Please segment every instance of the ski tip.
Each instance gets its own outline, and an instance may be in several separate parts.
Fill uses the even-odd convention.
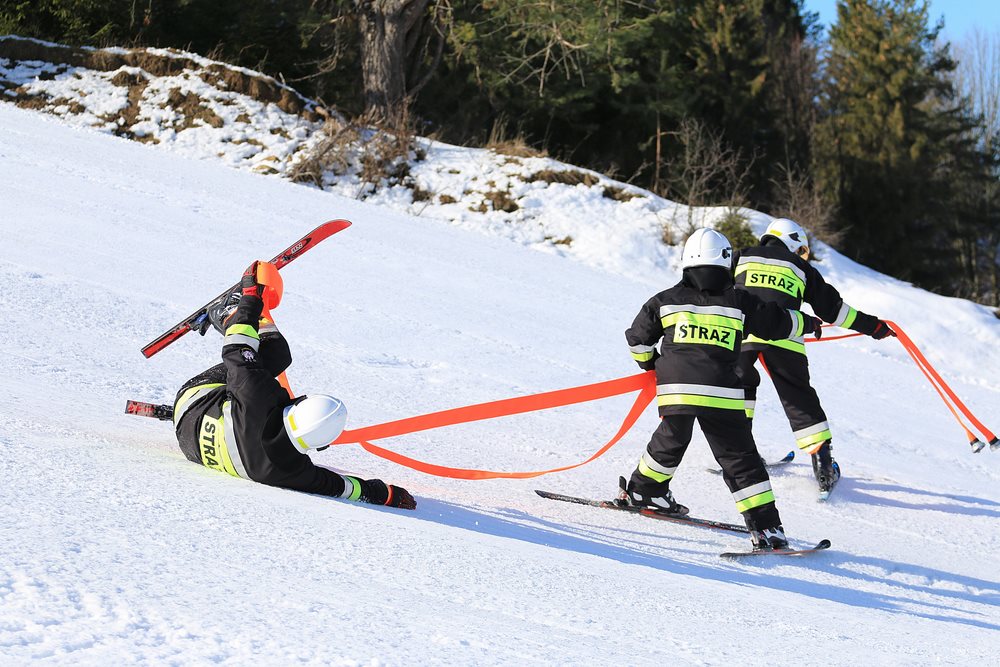
[[[827,549],[831,547],[831,541],[828,539],[823,539],[816,545],[815,549],[818,550]]]
[[[795,452],[794,450],[790,450],[781,460],[783,462],[791,462],[795,457]]]

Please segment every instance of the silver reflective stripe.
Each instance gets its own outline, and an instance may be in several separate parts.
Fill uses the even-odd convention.
[[[634,345],[629,348],[631,352],[641,354],[655,351],[655,346],[641,345]]]
[[[735,502],[739,502],[746,499],[771,490],[772,488],[769,481],[765,481],[737,491],[732,494]]]
[[[255,352],[259,350],[259,339],[240,334],[230,334],[225,336],[223,343],[224,346],[234,344],[250,346]]]
[[[786,268],[790,270],[805,283],[807,282],[805,273],[797,266],[793,263],[781,260],[755,256],[741,256],[740,260],[737,265],[738,266],[746,264],[755,263]]]
[[[660,307],[660,315],[661,319],[666,316],[674,313],[689,312],[703,314],[717,315],[737,319],[744,321],[744,313],[740,309],[722,306],[681,305],[664,305]]]
[[[753,411],[755,408],[755,400],[746,400],[745,403],[745,409],[748,410]]]
[[[694,384],[674,383],[658,385],[657,390],[658,395],[677,394],[694,394],[699,395],[742,400],[745,396],[743,388],[733,388]]]
[[[845,321],[849,315],[852,309],[845,301],[841,307],[835,320],[832,324],[836,326],[841,326]]]
[[[269,324],[265,324],[258,329],[258,333],[262,335],[262,334],[275,332],[279,331],[276,325],[272,323],[267,323]]]
[[[175,411],[173,417],[174,424],[179,424],[184,415],[198,399],[211,392],[220,388],[220,385],[213,385],[213,386],[200,389],[190,396],[183,405],[179,406]]]
[[[344,483],[344,489],[340,496],[340,497],[344,498],[348,498],[352,495],[354,488],[354,483],[351,477],[344,475],[340,475]]]
[[[642,460],[648,468],[656,472],[669,476],[673,476],[677,470],[677,466],[670,468],[658,464],[647,451],[641,457]]]
[[[814,434],[829,430],[829,424],[826,420],[819,423],[794,432],[793,435],[797,440]]]
[[[797,316],[797,311],[790,310],[786,312],[788,312],[790,316],[792,322],[791,327],[790,336],[795,337],[800,335],[799,328],[799,322],[800,324],[799,316]]]
[[[241,478],[251,479],[246,471],[235,435],[234,428],[234,424],[230,401],[223,402],[222,411],[223,417],[227,451],[231,460],[233,467]]]

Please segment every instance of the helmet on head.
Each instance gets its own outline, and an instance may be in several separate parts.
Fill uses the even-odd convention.
[[[798,223],[786,218],[773,219],[761,237],[761,241],[770,236],[779,240],[792,252],[808,258],[809,250],[808,237],[806,232]]]
[[[320,394],[312,394],[295,403],[284,408],[283,419],[285,430],[292,443],[303,453],[311,449],[322,448],[332,443],[344,430],[347,418],[346,408],[340,400],[331,396]]]
[[[732,246],[728,239],[721,233],[713,229],[701,228],[693,232],[686,241],[683,250],[681,268],[686,269],[699,266],[718,266],[730,270],[732,266]]]

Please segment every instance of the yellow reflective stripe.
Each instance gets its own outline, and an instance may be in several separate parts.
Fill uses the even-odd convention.
[[[663,482],[672,478],[672,475],[665,474],[657,471],[649,467],[644,458],[640,458],[638,470],[641,475],[648,477],[658,482]]]
[[[233,335],[244,335],[253,338],[259,338],[258,332],[253,326],[246,324],[236,324],[229,326],[226,330],[226,336]]]
[[[783,266],[777,266],[749,260],[746,264],[741,261],[735,272],[736,277],[746,272],[744,285],[748,287],[772,289],[800,298],[804,295],[805,283],[793,269]]]
[[[222,345],[245,345],[251,348],[256,352],[259,348],[259,335],[256,329],[250,325],[242,324],[235,324],[227,328],[224,340]]]
[[[803,336],[804,326],[804,318],[801,312],[796,310],[792,311],[794,317],[796,321],[794,333],[790,338],[797,338]]]
[[[782,339],[778,340],[766,340],[753,335],[748,335],[743,342],[750,343],[762,343],[805,354],[806,351],[804,343],[799,341]]]
[[[345,490],[341,497],[344,497],[350,500],[359,500],[362,494],[362,487],[360,481],[356,478],[349,476],[342,476],[345,483]],[[347,487],[349,483],[351,486],[351,490],[348,494]]]
[[[806,449],[817,443],[821,443],[832,438],[832,432],[828,429],[814,434],[805,436],[797,439],[798,446],[802,449]]]
[[[690,312],[675,312],[662,316],[661,322],[664,329],[674,326],[674,333],[673,342],[681,344],[709,344],[733,350],[738,339],[743,330],[743,320],[722,315]]]
[[[216,418],[205,415],[202,419],[198,441],[202,464],[206,466],[234,476],[239,476],[233,464],[226,445],[225,431],[222,417]]]
[[[224,383],[209,383],[201,385],[197,385],[185,390],[174,404],[173,417],[174,424],[178,423],[183,415],[190,406],[198,394],[205,393],[215,388],[224,386]]]
[[[657,396],[657,402],[658,406],[668,406],[685,405],[718,408],[722,409],[745,410],[745,401],[742,399],[734,399],[688,394],[669,394]]]
[[[845,328],[850,328],[854,322],[857,316],[857,311],[853,307],[849,307],[849,312],[843,323],[839,325]]]
[[[773,491],[769,490],[764,492],[736,502],[736,507],[739,512],[744,512],[766,504],[775,502]]]
[[[648,352],[640,352],[642,353],[633,352],[631,353],[633,358],[637,361],[642,362],[648,361],[652,359],[654,355],[653,350]]]

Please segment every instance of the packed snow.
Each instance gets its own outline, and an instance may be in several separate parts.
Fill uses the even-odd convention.
[[[818,503],[810,465],[801,458],[772,475],[786,530],[798,546],[829,537],[833,549],[808,558],[729,563],[717,554],[750,545],[741,537],[540,499],[532,488],[606,498],[633,468],[657,420],[652,407],[616,448],[588,466],[532,480],[461,481],[432,477],[383,461],[350,444],[313,455],[320,464],[404,485],[419,500],[416,512],[379,508],[256,485],[186,462],[168,424],[123,414],[125,398],[169,403],[181,382],[218,360],[220,337],[189,335],[148,361],[139,347],[233,281],[252,259],[267,258],[325,219],[348,218],[355,223],[287,268],[278,321],[296,356],[288,376],[298,392],[325,391],[346,401],[352,428],[478,402],[585,384],[636,373],[622,334],[643,301],[677,279],[676,250],[607,219],[594,219],[602,193],[582,186],[563,201],[565,234],[594,240],[589,252],[539,252],[492,230],[453,225],[186,156],[0,104],[0,307],[6,315],[0,358],[6,389],[0,396],[0,508],[0,664],[84,664],[620,664],[994,664],[1000,643],[996,554],[1000,546],[1000,452],[971,453],[958,426],[896,340],[853,339],[809,346],[814,381],[834,426],[835,453],[846,475],[827,504]],[[986,308],[913,289],[823,248],[820,268],[854,306],[901,324],[976,415],[996,430],[1000,404],[1000,322]],[[633,398],[625,397],[411,435],[376,443],[436,464],[497,470],[536,470],[583,460],[613,434]],[[699,516],[740,521],[701,435],[697,433],[672,489]],[[755,433],[762,453],[774,459],[794,444],[776,397],[766,381],[758,399]],[[464,169],[481,154],[452,148],[453,169]]]

